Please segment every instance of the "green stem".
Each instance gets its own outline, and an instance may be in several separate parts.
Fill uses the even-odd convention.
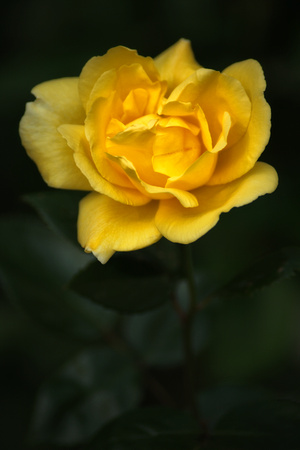
[[[195,279],[194,275],[194,271],[192,255],[192,248],[191,244],[187,245],[183,245],[182,247],[183,261],[183,270],[188,282],[189,293],[190,299],[190,305],[189,312],[193,314],[194,314],[195,311],[197,306],[197,292]]]
[[[197,293],[192,258],[192,252],[191,245],[182,245],[182,265],[184,274],[187,280],[189,292],[189,302],[188,309],[182,321],[184,350],[185,356],[185,383],[187,400],[190,410],[198,418],[198,414],[195,397],[196,390],[195,385],[196,380],[195,379],[196,375],[195,371],[196,367],[195,361],[195,357],[192,346],[192,333],[195,315],[197,307]]]

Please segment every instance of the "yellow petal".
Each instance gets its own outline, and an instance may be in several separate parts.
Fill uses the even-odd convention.
[[[201,153],[200,143],[198,137],[194,135],[186,128],[174,126],[176,127],[159,127],[154,141],[153,150],[153,158],[152,158],[154,170],[170,177],[176,177],[182,175],[197,159]]]
[[[136,188],[143,194],[148,196],[152,199],[166,199],[174,197],[186,208],[190,208],[195,206],[198,204],[195,196],[191,193],[183,191],[179,189],[167,188],[156,186],[151,185],[142,180],[139,176],[133,164],[124,157],[120,156],[114,156],[107,153],[107,157],[115,162],[120,165],[124,171],[129,177]]]
[[[142,115],[151,113],[156,111],[166,90],[166,82],[154,81],[151,79],[141,64],[132,64],[122,66],[118,69],[114,69],[104,72],[97,80],[94,85],[86,104],[86,111],[88,112],[94,101],[101,97],[107,98],[115,90],[120,100],[122,106],[121,111],[125,118],[119,117],[123,123],[129,122]],[[128,113],[134,117],[126,117]]]
[[[154,172],[151,163],[152,152],[150,155],[151,148],[148,144],[152,138],[151,128],[153,123],[153,115],[145,116],[147,120],[145,124],[142,119],[128,125],[128,127],[116,135],[107,139],[106,136],[106,130],[111,131],[110,126],[115,97],[113,93],[108,99],[100,98],[95,101],[87,116],[86,123],[86,134],[90,145],[92,157],[95,165],[99,173],[107,180],[114,184],[130,188],[133,187],[130,177],[128,177],[117,161],[112,158],[108,161],[106,153],[116,156],[123,156],[134,160],[141,172],[141,176],[145,176],[145,179],[156,184],[165,183],[165,177]]]
[[[233,145],[245,132],[249,122],[251,110],[251,104],[248,96],[240,81],[226,74],[222,74],[214,70],[201,68],[193,74],[173,91],[167,101],[191,102],[194,106],[198,104],[204,112],[209,128],[214,147],[222,133],[222,123],[225,111],[231,116],[232,124],[228,137],[228,146]]]
[[[164,117],[164,116],[159,119],[159,126],[164,128],[177,127],[184,128],[188,130],[193,134],[196,136],[199,134],[200,128],[198,123],[197,123],[193,123],[193,121],[189,121],[187,117],[184,119],[180,117],[173,117],[175,116]],[[194,121],[196,120],[193,117]]]
[[[223,118],[221,124],[222,128],[218,140],[215,145],[211,150],[211,152],[216,153],[225,148],[228,142],[228,136],[231,126],[232,123],[230,115],[226,110],[223,114]]]
[[[199,187],[207,183],[211,177],[213,173],[218,159],[218,155],[210,152],[206,151],[180,176],[174,177],[169,178],[167,182],[166,187],[171,188],[175,188],[190,191]]]
[[[91,157],[94,164],[101,177],[110,183],[127,188],[133,189],[132,184],[124,172],[116,165],[107,160],[105,153],[106,150],[107,132],[111,132],[114,127],[118,126],[118,121],[114,120],[114,124],[110,128],[113,107],[115,99],[114,92],[107,98],[98,98],[93,104],[87,116],[85,123],[85,132],[89,145]]]
[[[85,117],[84,110],[80,102],[78,91],[78,83],[79,79],[75,77],[71,78],[64,78],[48,81],[40,84],[31,89],[34,96],[44,102],[54,111],[58,114],[62,122],[62,123],[83,124]]]
[[[162,79],[168,81],[168,94],[179,84],[197,70],[200,66],[195,60],[191,46],[190,41],[181,38],[177,43],[172,46],[156,57],[154,60]]]
[[[83,126],[67,125],[59,127],[59,132],[62,134],[74,151],[74,159],[77,166],[89,181],[91,188],[100,193],[102,193],[118,201],[127,205],[143,205],[149,202],[149,198],[143,195],[131,185],[132,188],[117,186],[111,183],[102,176],[101,176],[96,167],[91,156],[88,142],[85,135],[85,131]]]
[[[123,157],[132,162],[141,179],[147,183],[159,186],[164,186],[166,182],[166,176],[157,173],[153,170],[152,161],[152,146],[154,135],[152,131],[147,126],[137,122],[127,128],[109,140],[107,140],[107,154],[118,157]]]
[[[168,100],[163,106],[161,110],[160,114],[168,116],[176,116],[183,117],[187,127],[188,124],[190,130],[196,135],[200,132],[202,141],[206,150],[211,151],[212,149],[212,141],[207,120],[203,111],[201,107],[197,103],[195,106],[192,102],[170,101]]]
[[[225,110],[230,115],[232,122],[232,126],[228,138],[228,145],[233,145],[245,132],[249,122],[251,110],[251,104],[248,96],[241,83],[237,80],[225,74],[222,74],[214,70],[201,68],[173,91],[168,100],[173,101],[191,102],[194,105],[199,104],[205,115],[209,128],[212,139],[213,147],[217,142],[222,132],[222,123]]]
[[[269,106],[264,97],[265,81],[263,73],[260,64],[253,60],[248,60],[233,65],[223,71],[230,76],[235,77],[242,83],[252,103],[252,108],[251,115],[247,131],[243,137],[234,145],[219,155],[218,163],[209,184],[220,184],[228,182],[243,175],[252,168],[259,157],[264,150],[269,140],[271,124],[271,111]]]
[[[250,99],[252,99],[264,92],[266,88],[266,83],[263,71],[261,66],[257,61],[252,59],[248,59],[231,65],[224,70],[223,73],[240,81]]]
[[[117,69],[124,65],[139,64],[143,67],[145,71],[153,82],[158,79],[158,73],[155,67],[152,59],[148,57],[146,58],[138,55],[136,51],[120,46],[111,49],[104,55],[91,58],[84,67],[80,75],[79,84],[79,89],[80,97],[84,106],[85,107],[90,96],[92,90],[96,82],[101,75],[112,69]]]
[[[278,179],[276,171],[270,166],[264,163],[257,163],[252,170],[242,177],[228,184],[219,186],[204,186],[192,192],[198,199],[199,206],[194,208],[185,209],[176,199],[161,201],[155,220],[158,229],[164,237],[173,242],[187,244],[195,241],[215,226],[219,219],[220,214],[228,211],[234,207],[242,206],[253,201],[258,197],[267,193],[273,192],[277,188]]]
[[[153,244],[161,238],[161,234],[156,228],[154,219],[157,209],[158,204],[154,201],[144,206],[135,207],[122,204],[111,199],[106,196],[95,193],[91,193],[80,202],[78,222],[78,240],[87,252],[92,252],[99,260],[102,264],[106,263],[115,251],[131,251],[143,248]]]
[[[116,91],[116,87],[118,78],[117,70],[111,68],[111,70],[104,72],[96,81],[91,91],[88,99],[86,100],[85,105],[86,113],[88,114],[94,102],[100,97],[107,98],[111,96],[112,92]]]
[[[73,152],[56,128],[65,123],[74,124],[83,124],[84,120],[84,112],[79,99],[78,92],[78,78],[64,78],[43,83],[35,87],[32,92],[37,98],[35,101],[27,104],[26,111],[20,123],[20,134],[22,143],[28,154],[36,163],[44,179],[50,186],[58,188],[85,190],[90,190],[90,186],[87,180],[80,171],[76,165],[73,158]]]

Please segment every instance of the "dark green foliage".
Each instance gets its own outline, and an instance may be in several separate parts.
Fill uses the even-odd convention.
[[[106,422],[131,408],[136,406],[140,399],[140,390],[138,373],[130,357],[124,353],[111,350],[107,348],[85,350],[68,362],[42,385],[38,395],[34,411],[31,433],[33,444],[47,442],[65,445],[70,445],[85,442],[99,430]]]
[[[250,450],[254,449],[261,450],[269,449],[276,450],[284,450],[282,449],[297,450],[300,448],[300,433],[299,429],[300,417],[300,403],[284,400],[275,400],[277,401],[259,402],[237,408],[224,416],[215,429],[211,441],[206,448],[209,450]]]
[[[23,196],[24,200],[34,208],[51,229],[77,244],[77,219],[79,202],[86,193],[74,191],[56,190],[49,191],[41,192]]]
[[[4,218],[0,223],[0,234],[6,238],[0,241],[0,273],[3,289],[18,307],[25,311],[31,317],[45,326],[53,328],[74,338],[91,341],[99,338],[103,313],[101,308],[76,294],[66,289],[66,285],[72,276],[89,262],[89,257],[65,240],[57,236],[50,231],[39,221],[29,216],[18,216]]]
[[[90,299],[103,306],[120,312],[131,313],[135,313],[156,307],[167,301],[169,297],[171,285],[168,275],[163,273],[158,266],[143,257],[141,253],[117,254],[109,263],[102,267],[98,261],[94,262],[76,276],[71,282],[70,287],[80,294]]]
[[[193,450],[200,439],[201,432],[198,424],[193,418],[183,412],[167,408],[144,408],[146,409],[136,410],[128,413],[115,420],[103,428],[94,441],[88,448],[88,450],[141,450],[139,449],[148,450]]]

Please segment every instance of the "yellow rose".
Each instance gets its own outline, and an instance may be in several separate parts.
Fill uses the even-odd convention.
[[[87,62],[78,78],[65,78],[42,83],[33,89],[36,100],[28,104],[20,125],[20,136],[28,154],[36,163],[44,179],[51,187],[91,191],[80,203],[78,225],[78,239],[87,252],[92,252],[104,264],[116,251],[131,251],[151,245],[163,236],[173,242],[187,244],[196,240],[216,225],[221,213],[251,202],[261,195],[273,192],[277,185],[277,173],[271,166],[257,161],[269,140],[270,132],[270,108],[264,98],[265,81],[262,69],[256,60],[248,60],[234,64],[220,72],[202,67],[195,61],[189,41],[183,39],[154,59],[139,56],[137,52],[121,46],[111,49],[103,56],[93,58]]]

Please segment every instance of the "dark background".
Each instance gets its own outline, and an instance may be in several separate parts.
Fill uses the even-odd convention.
[[[18,125],[33,86],[46,80],[67,76],[77,76],[85,63],[90,57],[103,54],[111,47],[119,44],[137,49],[141,55],[154,57],[182,37],[190,39],[197,61],[204,66],[221,70],[232,63],[249,58],[257,59],[263,67],[267,82],[266,97],[272,108],[272,133],[270,143],[260,159],[273,165],[279,173],[279,187],[275,193],[221,217],[219,225],[194,245],[197,266],[219,281],[227,279],[262,255],[285,246],[299,245],[299,153],[300,33],[296,2],[264,0],[165,0],[146,2],[135,0],[87,0],[83,1],[45,0],[11,0],[2,6],[0,21],[2,52],[0,76],[1,106],[1,212],[3,216],[32,211],[19,199],[23,194],[47,189],[37,170],[21,146],[18,133]],[[20,449],[36,390],[40,383],[68,354],[68,344],[61,353],[56,351],[56,336],[44,330],[14,308],[3,294],[0,303],[0,406],[1,410],[0,435],[9,448]],[[207,360],[215,367],[212,375],[216,380],[233,379],[243,380],[253,376],[263,385],[272,385],[275,389],[298,392],[300,339],[299,326],[299,281],[295,280],[280,283],[265,291],[262,311],[256,298],[255,310],[269,331],[268,319],[272,315],[272,325],[264,352],[254,359],[261,342],[252,343],[249,348],[232,350],[233,337],[221,345],[213,344]],[[234,310],[216,320],[216,340],[242,317],[245,321],[245,312]],[[248,351],[255,356],[243,366],[239,363],[241,355]]]

